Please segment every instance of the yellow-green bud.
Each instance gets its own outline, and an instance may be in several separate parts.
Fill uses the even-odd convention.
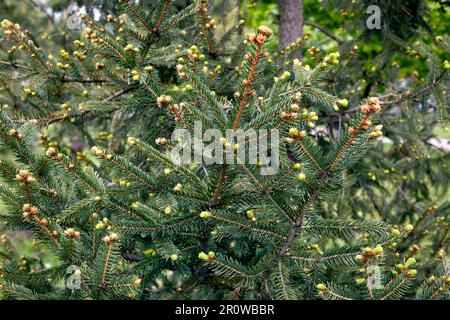
[[[212,213],[208,211],[203,211],[200,213],[200,217],[206,219],[206,218],[210,218],[212,215]]]
[[[381,245],[377,245],[374,249],[375,250],[373,250],[375,254],[379,254],[378,255],[383,253],[383,249]]]
[[[406,267],[402,264],[396,264],[395,266],[397,270],[401,271]]]
[[[349,102],[348,99],[342,99],[338,100],[338,102],[341,106],[345,108],[347,107]]]
[[[445,60],[443,65],[445,70],[449,70],[450,68],[450,64],[448,60]]]
[[[431,276],[427,279],[427,281],[430,285],[431,284],[435,282],[436,281],[436,277],[433,275]]]
[[[105,227],[104,223],[102,222],[100,222],[96,224],[96,229],[99,230],[106,228]]]
[[[409,258],[408,258],[405,263],[405,265],[407,265],[409,267],[415,264],[416,262],[415,258],[411,258],[413,257]]]
[[[298,129],[296,128],[290,128],[289,131],[289,135],[292,136],[296,136],[298,133]]]
[[[323,291],[327,290],[327,288],[325,284],[320,283],[316,285],[316,287],[319,291]]]
[[[289,73],[291,72],[285,71],[280,78],[280,79],[284,80],[290,77],[291,74]]]
[[[411,278],[415,277],[417,274],[417,270],[413,269],[412,269],[407,272],[407,276]]]
[[[198,258],[204,261],[208,261],[208,255],[202,251],[202,253],[201,251],[198,255]]]

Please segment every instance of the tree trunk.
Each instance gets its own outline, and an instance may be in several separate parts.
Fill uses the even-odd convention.
[[[302,36],[303,32],[303,9],[302,0],[279,0],[279,9],[281,17],[280,20],[280,47],[283,48],[295,41]],[[296,56],[301,57],[301,51],[300,49]]]

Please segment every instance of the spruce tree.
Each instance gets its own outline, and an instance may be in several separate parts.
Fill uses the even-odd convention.
[[[329,209],[348,188],[354,188],[352,182],[382,132],[380,121],[384,106],[392,102],[388,97],[367,97],[353,102],[349,113],[347,98],[334,95],[323,88],[328,76],[340,68],[341,52],[332,52],[319,59],[311,66],[296,59],[286,69],[284,63],[274,64],[269,45],[273,32],[264,25],[240,41],[232,31],[217,41],[215,21],[208,16],[207,1],[200,0],[176,12],[173,1],[161,0],[157,10],[151,13],[130,1],[119,1],[121,14],[109,17],[107,27],[82,14],[85,25],[83,36],[73,41],[73,49],[61,49],[56,59],[39,46],[33,34],[6,19],[1,25],[11,46],[2,55],[2,79],[7,83],[10,102],[0,113],[0,138],[3,145],[14,157],[12,161],[2,160],[0,170],[4,182],[0,194],[6,206],[0,217],[3,226],[12,230],[27,230],[36,241],[35,246],[44,246],[59,260],[56,266],[46,267],[40,258],[32,261],[18,257],[6,237],[2,240],[6,249],[1,268],[1,293],[9,299],[158,299],[166,298],[229,299],[356,299],[445,298],[448,294],[449,280],[446,259],[447,237],[428,262],[433,269],[433,276],[418,275],[412,253],[398,250],[409,245],[423,225],[421,220],[414,225],[404,221],[393,224],[366,218],[354,219],[345,214],[329,215]],[[266,158],[258,158],[255,164],[229,162],[227,155],[236,155],[242,150],[250,161],[249,141],[239,142],[222,138],[223,163],[183,164],[172,156],[180,142],[170,138],[175,129],[183,129],[193,137],[198,122],[204,130],[216,129],[225,136],[226,131],[265,129],[268,134],[280,132],[279,148],[271,147],[268,154],[280,154],[279,171],[271,175],[264,174],[275,164]],[[347,117],[334,140],[325,137],[323,123],[342,111]],[[447,208],[430,207],[425,218]],[[230,39],[240,42],[230,49],[226,45]],[[189,22],[194,30],[178,29]],[[81,138],[69,141],[69,133]]]

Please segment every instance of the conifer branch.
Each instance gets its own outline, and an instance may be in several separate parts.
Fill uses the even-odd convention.
[[[155,32],[159,32],[160,27],[162,23],[168,7],[171,3],[171,0],[165,0],[164,6],[161,13],[159,18],[152,32],[155,33]]]
[[[129,0],[125,0],[124,2],[127,7],[142,24],[150,33],[154,33],[154,29],[147,23],[146,18],[142,17],[137,11],[133,2]]]
[[[106,285],[106,279],[107,271],[111,254],[113,246],[113,244],[112,242],[108,244],[108,247],[107,252],[103,269],[101,283],[103,287]]]
[[[301,139],[296,139],[295,141],[297,145],[301,148],[302,151],[309,159],[319,171],[322,175],[323,174],[325,173],[323,168],[319,165],[312,155],[310,154],[301,141]]]
[[[271,231],[253,227],[252,225],[241,223],[240,222],[225,218],[214,215],[212,215],[212,219],[230,224],[236,225],[243,229],[245,229],[252,230],[257,232],[264,233],[270,236],[274,236],[283,240],[287,239],[286,238],[286,237]]]
[[[276,202],[268,190],[264,188],[264,187],[258,180],[255,176],[246,166],[246,165],[243,164],[241,165],[245,172],[252,178],[254,182],[258,185],[259,189],[267,195],[269,199],[288,221],[293,221],[289,214]]]
[[[286,285],[283,272],[282,269],[282,264],[280,259],[278,262],[278,269],[279,277],[283,294],[285,300],[287,300],[289,299],[289,295],[287,291]]]
[[[396,293],[401,287],[402,289],[403,284],[409,279],[405,277],[402,280],[392,288],[390,288],[388,293],[379,299],[382,300],[386,300]]]
[[[304,25],[308,25],[314,28],[319,30],[330,38],[337,42],[337,43],[341,45],[343,42],[344,41],[329,30],[324,27],[312,22],[308,21],[304,21],[303,23]]]
[[[326,294],[328,294],[333,297],[337,298],[339,300],[354,300],[352,299],[347,297],[339,294],[329,289],[328,288]]]
[[[224,186],[226,175],[227,169],[227,165],[225,164],[223,164],[220,170],[217,181],[212,198],[210,203],[212,204],[210,205],[216,205],[219,199],[222,188],[223,184]]]
[[[255,51],[252,56],[250,62],[250,68],[247,79],[243,81],[244,89],[243,93],[241,95],[237,112],[233,125],[233,129],[237,129],[239,125],[240,120],[243,114],[244,110],[247,105],[248,99],[252,92],[252,85],[255,78],[258,64],[259,61],[262,56],[262,47],[265,42],[256,43],[256,47]]]

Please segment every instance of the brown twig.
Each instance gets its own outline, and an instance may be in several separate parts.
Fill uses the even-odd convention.
[[[309,21],[304,21],[303,23],[304,25],[308,25],[314,28],[319,30],[330,38],[337,42],[339,45],[343,43],[344,42],[341,38],[337,36],[329,30],[325,28],[324,27]]]

